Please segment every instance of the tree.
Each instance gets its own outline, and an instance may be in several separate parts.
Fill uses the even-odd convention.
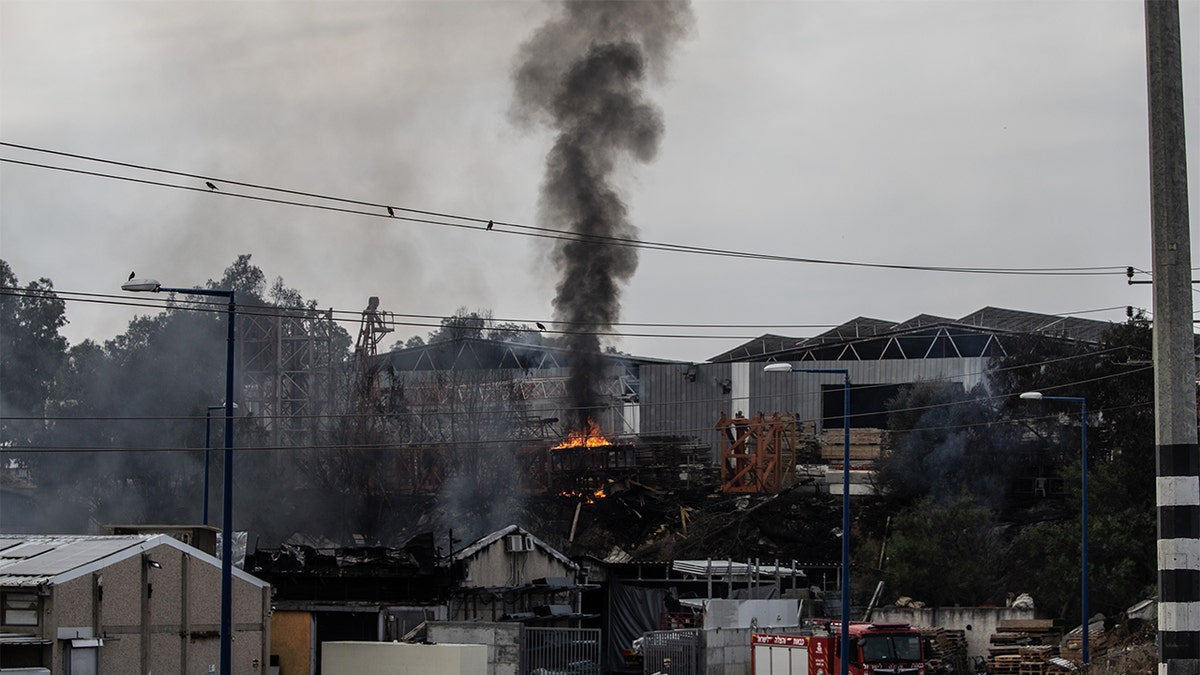
[[[992,511],[982,505],[972,496],[966,493],[947,499],[923,498],[894,518],[892,532],[887,545],[887,558],[883,568],[884,585],[895,595],[907,595],[933,606],[954,604],[977,605],[994,601],[1001,591],[1003,541]]]
[[[266,288],[265,273],[258,267],[251,263],[251,254],[240,254],[234,262],[224,272],[222,278],[218,281],[209,280],[207,286],[213,289],[234,290],[240,302],[249,304],[265,305],[264,295]],[[277,286],[282,287],[282,278],[277,280]]]
[[[23,290],[7,261],[0,260],[0,414],[0,430],[6,439],[28,442],[39,426],[30,420],[13,420],[12,417],[36,417],[44,415],[46,403],[51,397],[57,372],[66,358],[67,341],[58,331],[66,323],[64,302],[54,293],[52,281],[45,278],[29,283]]]
[[[1003,502],[1016,460],[1010,449],[1015,444],[1015,435],[1010,426],[996,424],[994,409],[982,387],[967,393],[957,384],[922,382],[903,390],[888,403],[892,450],[880,460],[878,478],[893,509],[902,508],[925,496],[931,496],[935,503],[945,499],[954,500],[964,493],[973,495],[983,503],[999,507]]]
[[[448,342],[463,339],[483,339],[484,332],[491,320],[491,311],[468,311],[465,307],[461,307],[451,316],[443,318],[439,329],[430,333],[428,337],[427,343],[432,344],[440,342]]]
[[[101,522],[195,522],[200,516],[206,408],[220,403],[225,388],[227,315],[223,307],[212,305],[212,297],[182,295],[186,301],[172,299],[164,312],[132,319],[125,332],[102,344],[88,341],[64,351],[52,394],[37,393],[57,420],[46,427],[44,444],[68,448],[102,447],[98,452],[38,453],[31,464],[40,493],[47,496],[38,507],[46,529],[53,531],[86,531],[89,519]],[[235,289],[238,308],[304,308],[308,329],[330,331],[335,350],[315,367],[336,366],[348,353],[351,338],[326,313],[312,312],[316,305],[277,279],[268,292],[263,271],[252,264],[250,255],[240,255],[210,287]],[[267,452],[237,452],[239,486],[255,485],[238,502],[239,520],[264,531],[277,510],[253,507],[251,496],[280,505],[284,491],[295,487],[297,476],[280,469]],[[244,413],[236,420],[239,449],[262,445],[265,437],[256,421]],[[26,325],[32,315],[21,306],[5,304],[3,337],[41,335],[38,331],[9,331],[9,325]],[[42,323],[56,327],[52,304],[40,305]],[[213,423],[213,447],[219,447],[222,424]],[[6,372],[2,382],[6,399],[11,381]],[[16,283],[4,265],[5,286]],[[47,340],[46,344],[59,349],[66,341]],[[4,344],[3,357],[19,353]],[[37,287],[42,291],[51,288],[45,279]],[[280,312],[255,310],[266,317]],[[220,465],[215,463],[212,475],[219,475]]]
[[[1001,591],[1030,592],[1038,604],[1070,622],[1080,621],[1081,507],[1081,423],[1078,403],[1019,400],[1018,394],[1025,391],[1083,397],[1087,400],[1091,608],[1111,617],[1148,595],[1155,583],[1155,571],[1153,373],[1150,365],[1151,335],[1148,321],[1140,314],[1110,328],[1096,345],[1035,336],[1009,337],[1004,344],[1007,355],[991,364],[985,391],[968,392],[930,384],[919,384],[893,400],[889,420],[893,442],[891,455],[880,464],[881,483],[889,491],[877,512],[899,513],[893,526],[884,573],[893,589],[929,601],[966,604],[980,597],[975,585],[996,597]],[[1066,489],[1041,495],[1017,489],[1034,476],[1052,480]],[[951,542],[944,539],[971,511],[988,523],[988,532],[960,528]],[[956,544],[973,540],[995,560],[986,567],[976,551]],[[920,568],[937,569],[942,590],[924,588],[930,581]],[[912,583],[918,591],[902,591],[895,583]],[[863,518],[879,527],[881,518]]]

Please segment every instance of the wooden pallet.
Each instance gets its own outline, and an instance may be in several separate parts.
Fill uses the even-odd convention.
[[[1021,675],[1020,670],[1021,663],[1019,655],[1002,654],[992,658],[989,667],[989,671],[994,675]]]

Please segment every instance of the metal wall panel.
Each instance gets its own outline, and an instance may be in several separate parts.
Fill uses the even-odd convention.
[[[801,421],[821,421],[823,386],[842,386],[843,378],[840,373],[765,373],[762,369],[766,362],[642,365],[640,369],[641,393],[641,427],[643,435],[673,435],[694,437],[711,447],[711,456],[716,462],[719,449],[715,426],[721,414],[795,413]],[[793,364],[803,368],[848,370],[853,387],[875,384],[907,384],[925,381],[959,382],[967,390],[984,381],[988,358],[901,359],[864,361],[814,361]]]
[[[731,363],[716,364],[681,364],[641,366],[639,376],[641,383],[641,427],[643,435],[659,435],[693,437],[711,445],[716,442],[715,426],[721,412],[734,413],[731,409]]]

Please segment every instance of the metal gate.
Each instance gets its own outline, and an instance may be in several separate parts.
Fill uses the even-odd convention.
[[[584,628],[547,628],[525,627],[522,631],[521,675],[601,675],[601,630]]]
[[[643,670],[644,675],[703,675],[701,654],[703,648],[701,631],[697,629],[684,629],[682,630],[656,631],[647,633],[642,638]]]

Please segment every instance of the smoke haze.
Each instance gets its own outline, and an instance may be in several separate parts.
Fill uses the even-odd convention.
[[[644,96],[649,76],[662,77],[671,47],[690,30],[692,19],[689,4],[672,0],[664,2],[565,2],[561,15],[544,24],[522,48],[514,75],[515,97],[512,114],[519,124],[547,126],[558,134],[547,157],[539,204],[539,222],[545,228],[569,231],[580,237],[559,241],[550,257],[559,275],[553,304],[556,318],[566,330],[566,344],[574,353],[568,387],[582,427],[596,403],[596,381],[603,368],[598,333],[608,332],[619,318],[621,289],[637,269],[637,253],[633,247],[604,244],[608,239],[633,240],[639,235],[613,182],[626,157],[644,163],[654,159],[665,127],[659,109]]]

